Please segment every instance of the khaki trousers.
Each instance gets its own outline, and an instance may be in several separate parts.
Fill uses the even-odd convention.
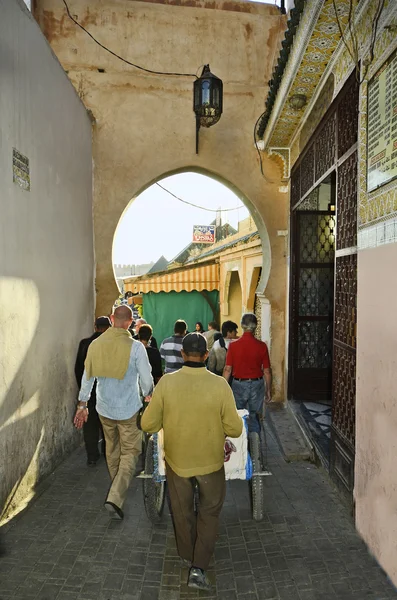
[[[102,426],[105,439],[106,449],[106,459],[109,472],[112,482],[107,498],[107,501],[111,502],[122,509],[127,494],[128,488],[136,466],[138,458],[142,450],[142,441],[141,432],[137,427],[136,423],[137,413],[129,419],[125,420],[113,420],[100,415],[100,419]]]
[[[179,477],[167,463],[166,468],[166,473],[178,551],[181,558],[191,561],[193,566],[206,570],[209,565],[215,546],[218,529],[219,517],[224,502],[226,490],[225,473],[223,466],[219,471],[205,475],[188,478]],[[198,483],[199,493],[198,510],[196,515],[194,509],[194,482]]]

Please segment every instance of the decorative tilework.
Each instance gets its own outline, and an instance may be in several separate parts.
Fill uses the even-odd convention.
[[[298,89],[305,88],[305,94],[309,101],[313,95],[327,65],[339,42],[340,36],[337,24],[332,0],[325,0],[317,22],[308,43],[306,50],[295,77],[282,111],[272,134],[269,144],[271,146],[286,146],[290,141],[303,116],[303,109],[297,111],[289,108],[288,99],[295,94],[300,93]],[[346,26],[349,9],[349,0],[337,0],[337,8],[342,26]],[[299,27],[305,28],[305,22],[310,16],[309,11],[305,10]]]
[[[392,44],[395,34],[391,31],[383,29],[384,21],[389,20],[390,14],[397,7],[393,5],[393,0],[386,0],[384,10],[378,28],[379,34],[375,46],[375,60],[368,73],[369,79],[377,71],[381,63],[379,65],[379,58],[388,47]],[[356,26],[359,47],[364,49],[361,58],[367,57],[369,40],[371,35],[376,7],[376,2],[369,1],[360,17]],[[342,44],[339,56],[333,70],[335,77],[335,97],[339,92],[354,66],[348,50]]]
[[[397,183],[393,182],[370,194],[367,193],[366,171],[367,118],[367,81],[380,67],[397,45],[397,41],[394,28],[385,29],[385,24],[395,22],[397,17],[397,1],[387,0],[379,24],[379,33],[375,46],[375,59],[368,72],[366,80],[360,85],[360,102],[358,148],[359,177],[358,186],[358,226],[359,230],[371,224],[397,215]],[[336,62],[332,70],[335,80],[333,99],[339,93],[354,67],[352,60],[345,46],[341,43],[332,0],[325,0],[317,21],[314,27],[305,52],[289,92],[288,97],[296,93],[305,93],[309,101],[316,91],[327,65],[332,57]],[[270,137],[270,145],[288,146],[300,124],[304,111],[292,111],[287,100]],[[356,27],[359,45],[363,49],[360,57],[362,64],[368,55],[368,46],[377,4],[373,2],[359,2]],[[337,9],[341,23],[346,25],[349,5],[349,0],[337,0]],[[296,161],[298,149],[297,140],[291,150],[291,165]],[[302,27],[307,26],[308,16],[306,9],[301,22]],[[304,127],[309,127],[308,134],[310,133],[309,118]]]
[[[331,422],[331,417],[332,409],[330,405],[325,404],[321,404],[313,402],[305,402],[303,403],[309,414],[311,418],[311,421],[315,423],[320,429],[326,437],[330,438]]]
[[[300,134],[297,138],[301,151],[305,148],[311,136],[317,128],[328,109],[333,99],[334,81],[334,75],[331,73],[328,78],[313,106],[307,119],[303,125]],[[328,150],[326,154],[330,154]],[[317,165],[316,170],[317,172]]]
[[[360,231],[370,224],[397,214],[397,183],[393,182],[370,194],[367,193],[367,167],[366,163],[367,151],[367,80],[373,76],[396,46],[396,39],[395,32],[384,28],[384,23],[393,19],[393,14],[397,17],[397,4],[386,0],[385,7],[379,26],[379,33],[375,46],[375,60],[368,72],[366,80],[361,84],[360,93],[359,127],[358,142],[358,163],[359,167],[358,180],[358,227]],[[374,13],[377,5],[371,1],[362,14],[359,22],[356,26],[359,43],[365,50],[361,58],[363,64],[368,52],[367,47],[373,25]],[[333,70],[335,78],[335,85],[334,98],[340,90],[353,67],[352,59],[344,46]],[[368,235],[360,237],[359,248],[365,242],[365,247],[372,247],[382,242],[382,238],[373,232],[377,231],[376,226]]]
[[[370,248],[374,248],[381,245],[397,242],[397,215],[387,220],[373,225],[368,226],[358,231],[358,249],[362,250]]]
[[[290,175],[290,148],[269,148],[268,152],[269,156],[274,155],[282,159],[283,164],[283,178],[288,179]]]

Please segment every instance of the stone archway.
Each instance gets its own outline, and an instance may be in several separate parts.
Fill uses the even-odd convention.
[[[114,231],[112,242],[112,248],[113,250],[114,240],[117,235],[117,229],[123,218],[133,202],[145,191],[155,184],[170,176],[185,173],[196,173],[215,180],[231,190],[241,201],[250,212],[257,228],[260,236],[262,247],[262,265],[261,270],[262,274],[260,282],[257,277],[256,284],[265,289],[270,275],[271,267],[271,248],[268,231],[260,213],[257,212],[253,204],[237,187],[214,172],[202,168],[194,167],[185,167],[163,174],[154,180],[147,183],[127,203],[121,213]],[[106,308],[104,307],[105,313],[98,308],[98,304],[102,305],[101,298],[97,297],[97,315],[106,313]],[[157,217],[154,215],[143,215],[142,218],[145,220]],[[118,294],[115,287],[112,303]],[[103,245],[103,237],[101,243]],[[227,282],[225,288],[228,287]],[[225,298],[226,303],[228,298]]]
[[[108,313],[117,294],[112,262],[113,236],[120,218],[130,201],[159,177],[189,169],[209,173],[240,192],[260,231],[263,222],[268,233],[262,238],[263,250],[272,261],[264,266],[258,292],[265,293],[271,306],[272,324],[272,347],[274,370],[282,371],[284,363],[285,341],[286,264],[285,241],[277,232],[288,228],[288,198],[279,165],[263,154],[263,177],[253,141],[254,124],[261,113],[273,67],[273,57],[285,30],[286,20],[273,5],[235,0],[207,2],[184,0],[176,3],[148,0],[137,2],[103,0],[95,6],[87,0],[73,0],[73,12],[107,47],[133,58],[136,63],[152,67],[157,73],[149,73],[134,69],[102,50],[67,17],[63,3],[56,0],[36,0],[34,15],[93,119],[94,204],[93,209],[96,269],[95,275],[96,313]],[[195,154],[195,121],[192,106],[193,76],[170,76],[164,72],[193,73],[204,63],[210,63],[211,71],[224,81],[224,113],[214,128],[200,131],[200,152]],[[273,397],[285,398],[281,382]]]
[[[284,238],[279,245],[280,237],[272,242],[267,226],[263,217],[263,210],[259,211],[256,204],[233,182],[229,181],[226,177],[208,168],[193,166],[186,166],[169,170],[146,182],[121,205],[118,214],[113,213],[113,220],[108,218],[105,229],[101,229],[100,243],[97,247],[97,275],[96,279],[97,301],[97,314],[107,314],[119,292],[115,281],[112,260],[112,250],[114,237],[119,223],[133,201],[143,192],[156,182],[175,174],[189,172],[199,173],[213,178],[232,190],[241,200],[250,211],[260,234],[262,249],[262,261],[260,282],[256,276],[255,291],[265,298],[266,306],[272,308],[271,317],[266,322],[266,334],[263,339],[270,340],[270,332],[273,323],[277,324],[272,337],[272,347],[275,358],[273,359],[276,387],[274,398],[281,398],[283,394],[284,342],[284,294],[285,290],[280,288],[280,283],[285,277],[284,244]],[[98,260],[99,256],[106,256],[106,263]],[[254,285],[250,279],[250,288]],[[225,281],[227,290],[229,282]],[[254,273],[259,274],[256,267]]]
[[[200,157],[200,161],[205,165],[176,165],[162,170],[160,178],[154,164],[150,164],[137,175],[134,182],[124,174],[115,185],[109,172],[103,176],[99,172],[98,177],[100,181],[97,185],[97,201],[94,207],[94,221],[96,268],[95,280],[96,300],[96,315],[110,313],[113,302],[119,292],[115,281],[112,260],[112,250],[114,235],[120,219],[130,203],[143,191],[159,179],[174,174],[187,171],[194,171],[214,177],[234,190],[251,212],[261,236],[263,252],[262,275],[257,290],[265,299],[269,312],[269,332],[265,337],[272,340],[272,356],[274,379],[273,395],[275,399],[284,399],[285,331],[286,276],[285,238],[278,235],[278,230],[286,230],[286,197],[279,189],[280,185],[279,172],[274,170],[273,162],[265,156],[263,161],[265,173],[272,173],[274,179],[267,182],[260,175],[259,168],[249,170],[251,177],[247,177],[243,170],[233,170],[231,164],[224,165],[215,172],[211,155]],[[147,177],[148,172],[152,175]]]

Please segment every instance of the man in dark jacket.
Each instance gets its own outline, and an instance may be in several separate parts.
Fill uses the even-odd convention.
[[[96,408],[96,383],[91,393],[90,399],[88,402],[88,419],[83,428],[83,435],[86,449],[88,466],[95,466],[100,456],[98,445],[101,428],[100,422]],[[95,331],[91,337],[81,340],[79,346],[75,366],[75,374],[77,383],[80,390],[82,377],[84,372],[84,364],[90,344],[109,328],[111,325],[109,318],[105,316],[97,318],[95,322]]]
[[[151,367],[153,380],[156,385],[163,374],[162,367],[161,358],[159,350],[155,347],[151,347],[150,343],[152,336],[152,327],[148,324],[142,324],[139,329],[138,339],[145,347]]]

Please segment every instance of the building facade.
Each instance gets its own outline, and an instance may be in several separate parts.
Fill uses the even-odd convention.
[[[344,0],[332,1],[309,1],[296,4],[292,46],[290,28],[271,84],[266,111],[258,128],[268,154],[282,161],[290,176],[288,396],[292,402],[313,407],[325,406],[316,424],[326,432],[329,449],[319,448],[335,481],[354,505],[357,527],[384,569],[397,583],[396,554],[392,548],[397,534],[397,524],[394,512],[397,484],[396,471],[392,468],[397,427],[397,409],[393,380],[395,356],[396,322],[392,307],[396,282],[395,262],[396,258],[397,174],[397,64],[395,59],[397,6],[394,2],[363,1],[356,5]],[[305,410],[313,431],[315,410]]]

